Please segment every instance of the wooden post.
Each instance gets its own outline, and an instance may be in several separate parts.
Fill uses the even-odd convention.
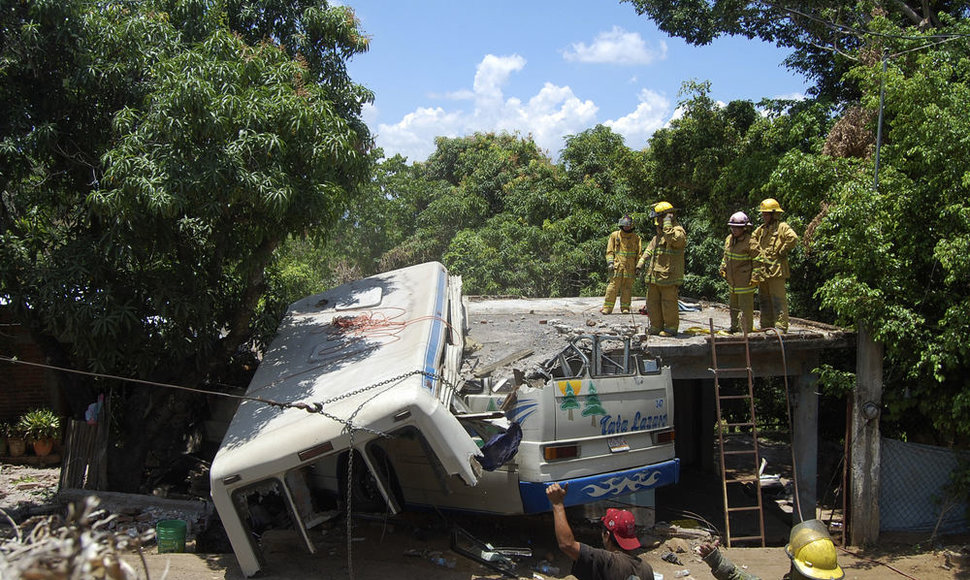
[[[871,545],[877,543],[879,535],[880,453],[880,434],[879,423],[881,407],[882,385],[883,345],[873,340],[868,324],[860,321],[858,325],[857,382],[854,397],[851,431],[851,450],[850,489],[851,495],[849,539],[852,545]]]

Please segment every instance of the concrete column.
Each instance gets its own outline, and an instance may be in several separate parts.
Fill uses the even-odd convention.
[[[714,390],[713,379],[701,379],[696,381],[697,388],[701,394],[699,414],[702,427],[699,437],[699,448],[701,452],[700,469],[706,473],[719,473],[717,463],[713,455],[715,440],[714,430],[717,421],[715,399],[713,395]]]
[[[675,452],[681,463],[682,469],[687,467],[696,465],[698,461],[698,438],[704,426],[699,422],[697,412],[698,400],[695,380],[673,380],[674,392],[674,424],[676,429]]]
[[[793,423],[792,448],[798,495],[798,501],[795,507],[796,511],[800,508],[801,520],[796,513],[794,523],[816,518],[817,488],[818,422],[818,411],[817,376],[810,372],[804,372],[791,378],[793,398],[792,403]]]
[[[849,540],[852,545],[871,545],[876,543],[879,537],[880,451],[880,440],[879,417],[881,412],[883,345],[873,339],[868,324],[860,321],[858,326],[857,382],[853,400],[853,411],[851,419],[850,503]]]

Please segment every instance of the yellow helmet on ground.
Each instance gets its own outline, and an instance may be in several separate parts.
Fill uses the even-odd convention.
[[[674,207],[669,202],[665,201],[661,201],[654,205],[651,211],[651,217],[655,217],[666,213],[674,211]]]
[[[760,204],[759,208],[759,212],[785,213],[781,207],[778,201],[773,198],[765,198]]]
[[[822,580],[839,580],[843,578],[844,574],[837,561],[837,551],[825,525],[817,519],[813,519],[800,523],[792,528],[790,535],[789,543],[786,547],[786,552],[791,560],[796,571],[806,578]]]

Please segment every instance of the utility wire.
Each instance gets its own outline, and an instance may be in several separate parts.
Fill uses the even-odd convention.
[[[259,397],[243,396],[178,385],[73,369],[51,365],[20,360],[8,356],[0,355],[0,361],[100,378],[132,382],[146,385],[230,398],[253,401],[280,408],[294,408],[322,415],[346,426],[350,437],[347,472],[346,523],[347,561],[349,577],[353,580],[354,576],[352,542],[352,488],[355,448],[355,433],[364,432],[384,438],[393,438],[390,434],[366,427],[354,424],[354,420],[359,411],[381,393],[376,391],[359,404],[349,417],[345,419],[324,411],[325,405],[348,398],[392,384],[411,376],[420,375],[433,380],[440,380],[447,388],[456,389],[444,376],[422,370],[415,370],[371,384],[320,402],[304,403],[287,403]]]
[[[865,30],[833,22],[829,20],[791,8],[775,6],[769,3],[768,4],[784,12],[807,19],[822,25],[833,31],[848,34],[859,38],[867,36],[899,40],[916,40],[939,39],[968,38],[970,34],[938,34],[920,35],[916,36],[885,33]]]

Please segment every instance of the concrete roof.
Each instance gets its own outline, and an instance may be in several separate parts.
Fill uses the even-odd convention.
[[[711,329],[725,331],[729,328],[729,309],[723,303],[689,302],[700,310],[693,312],[681,312],[680,333],[675,337],[646,336],[648,318],[638,312],[643,300],[634,300],[634,314],[599,314],[602,297],[548,298],[537,299],[481,297],[465,297],[469,330],[468,341],[478,349],[468,356],[477,366],[492,364],[528,350],[533,352],[499,366],[494,372],[495,377],[510,375],[513,367],[522,370],[539,364],[563,348],[570,336],[581,334],[611,334],[638,337],[646,350],[660,357],[674,369],[674,379],[712,378]],[[814,321],[792,318],[788,334],[780,335],[774,331],[750,333],[748,343],[755,376],[810,373],[812,365],[822,349],[854,348],[855,332]],[[744,366],[742,335],[715,336],[719,368]]]

